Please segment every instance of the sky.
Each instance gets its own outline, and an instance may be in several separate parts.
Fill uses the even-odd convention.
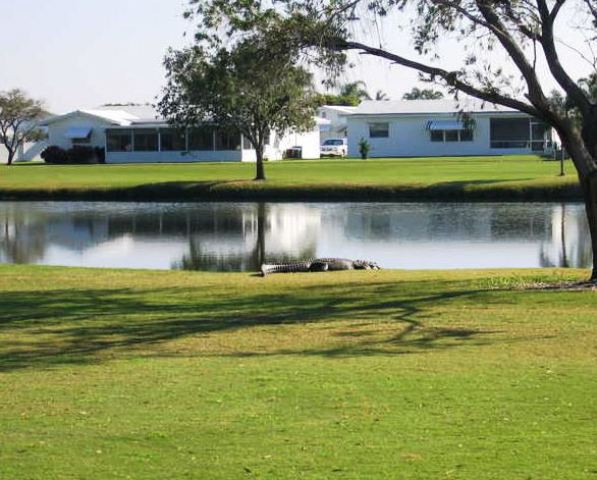
[[[169,47],[180,48],[187,44],[194,30],[193,25],[182,17],[186,4],[185,0],[0,0],[0,91],[15,88],[24,89],[29,95],[44,101],[49,111],[59,113],[111,103],[154,103],[165,83],[162,61]],[[352,54],[350,67],[340,80],[345,81],[363,80],[372,94],[380,89],[396,100],[414,86],[426,86],[417,82],[417,72],[391,65],[386,61]],[[411,42],[407,31],[400,31],[392,27],[394,19],[390,18],[379,31],[364,21],[367,28],[354,33],[398,52],[407,53],[413,58]],[[587,65],[575,54],[564,48],[562,52],[563,59],[577,78],[587,74]],[[462,56],[462,49],[454,40],[446,39],[439,45],[447,65]],[[563,33],[566,38],[574,38],[575,34],[566,20]],[[546,68],[538,64],[543,76],[547,79]],[[496,53],[496,62],[504,61]],[[548,89],[556,86],[547,81]]]

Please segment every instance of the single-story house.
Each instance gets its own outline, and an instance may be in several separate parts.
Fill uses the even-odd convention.
[[[375,157],[442,156],[549,153],[553,145],[551,127],[528,115],[515,110],[470,99],[459,101],[442,99],[442,100],[363,101],[347,118],[348,156],[359,156],[359,143],[361,139],[368,141],[371,147],[370,156]]]
[[[48,128],[48,144],[66,149],[76,146],[84,146],[105,148],[107,163],[179,162],[220,161],[255,161],[256,157],[255,152],[246,138],[239,134],[221,129],[210,123],[182,130],[172,128],[150,105],[109,106],[86,110],[79,110],[47,119],[41,124]],[[319,127],[320,119],[316,119],[317,126],[310,131],[300,133],[288,132],[282,135],[272,132],[269,139],[265,154],[269,160],[280,160],[286,150],[293,147],[302,147],[302,158],[318,158],[320,144]]]

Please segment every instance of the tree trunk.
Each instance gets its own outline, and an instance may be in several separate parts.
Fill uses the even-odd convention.
[[[15,152],[11,150],[8,150],[7,165],[7,166],[11,166],[12,165],[15,154]]]
[[[260,146],[256,148],[256,176],[254,180],[266,180],[263,161],[264,154],[263,156],[263,150],[264,150],[263,146]]]
[[[585,208],[590,232],[592,249],[592,257],[593,261],[591,279],[592,282],[597,282],[597,172],[594,172],[590,175],[580,179],[585,202]]]
[[[257,269],[259,270],[262,264],[266,262],[265,253],[265,238],[266,216],[266,207],[264,203],[259,203],[257,206],[257,240],[256,249]]]

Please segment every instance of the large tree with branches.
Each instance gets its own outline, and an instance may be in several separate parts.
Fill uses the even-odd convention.
[[[208,29],[204,34],[197,36],[197,43],[193,47],[169,53],[165,60],[168,82],[158,106],[162,114],[178,127],[198,126],[206,123],[241,134],[250,142],[256,153],[256,180],[266,180],[264,164],[266,143],[272,133],[281,135],[289,131],[306,131],[314,126],[315,104],[311,73],[296,64],[297,51],[290,49],[277,49],[261,31],[226,45]]]
[[[371,0],[282,0],[268,7],[258,0],[191,0],[192,9],[212,21],[224,23],[235,33],[247,32],[257,24],[251,20],[265,15],[285,25],[286,36],[279,40],[291,44],[298,44],[311,54],[307,57],[337,73],[346,60],[345,52],[352,51],[386,60],[394,64],[416,70],[429,82],[435,82],[456,96],[462,93],[488,103],[509,107],[528,114],[552,126],[571,157],[577,171],[584,200],[592,239],[593,257],[592,281],[597,282],[597,101],[586,84],[573,77],[562,58],[562,47],[588,61],[589,71],[585,77],[590,80],[597,71],[597,61],[591,53],[597,50],[597,5],[594,0]],[[382,40],[368,41],[356,35],[355,22],[364,23],[366,17],[411,28],[412,46],[403,45],[396,51],[384,47]],[[458,41],[461,51],[468,52],[448,67],[439,57],[441,42],[448,37]],[[582,37],[574,44],[557,36],[565,12],[572,13]],[[554,81],[566,98],[566,107],[560,102],[554,102],[546,85]],[[538,65],[545,65],[552,79],[548,82],[538,74]]]

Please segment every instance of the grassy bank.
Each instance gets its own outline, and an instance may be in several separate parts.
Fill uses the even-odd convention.
[[[510,156],[506,157],[464,157],[352,160],[318,160],[273,162],[268,164],[266,170],[268,178],[267,182],[253,182],[254,165],[237,163],[104,165],[80,166],[17,165],[0,169],[0,199],[113,200],[293,200],[310,201],[375,200],[380,201],[403,200],[556,200],[580,199],[580,195],[572,164],[567,165],[568,176],[558,177],[559,167],[558,162],[547,162],[533,156]]]
[[[218,274],[0,266],[0,478],[17,479],[310,478],[590,479],[595,477],[597,397],[597,294],[589,292],[524,291],[517,287],[534,282],[584,278],[588,272],[549,270],[421,272],[390,271],[279,275],[264,279],[245,274]]]

